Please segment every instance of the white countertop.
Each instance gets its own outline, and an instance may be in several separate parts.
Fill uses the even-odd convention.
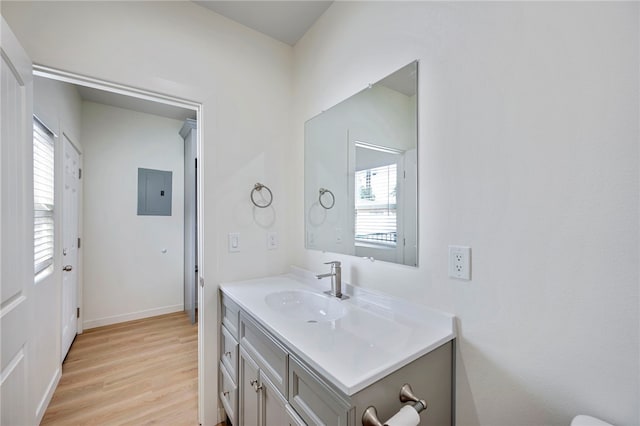
[[[220,285],[222,291],[245,311],[260,322],[293,353],[308,364],[346,395],[352,395],[414,360],[455,338],[455,323],[452,315],[409,303],[380,293],[364,290],[342,283],[351,298],[340,302],[347,308],[346,315],[334,321],[311,323],[290,318],[267,305],[265,298],[269,293],[292,290],[303,290],[321,294],[328,289],[329,280],[310,280],[307,271],[297,270],[297,273],[237,282],[224,283]]]

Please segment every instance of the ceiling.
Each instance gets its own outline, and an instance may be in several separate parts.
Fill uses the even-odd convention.
[[[182,121],[188,118],[196,119],[196,111],[182,108],[174,106],[110,92],[78,85],[75,85],[80,96],[83,100],[112,106],[149,114],[151,114]]]
[[[233,1],[208,1],[193,0],[198,4],[259,32],[292,46],[300,39],[334,1],[297,0],[285,1],[272,1],[268,0],[254,1],[237,0]]]

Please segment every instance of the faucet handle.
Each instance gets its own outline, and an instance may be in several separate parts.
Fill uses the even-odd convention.
[[[323,264],[339,267],[341,266],[341,262],[339,261],[329,261],[331,262],[326,262]]]

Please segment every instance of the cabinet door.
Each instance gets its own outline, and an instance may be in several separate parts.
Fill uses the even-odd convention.
[[[286,401],[277,389],[264,373],[260,371],[260,378],[261,400],[260,406],[261,422],[261,426],[279,426],[289,424],[289,417],[286,411]]]
[[[259,380],[259,372],[258,367],[243,349],[240,347],[239,372],[239,404],[238,408],[239,418],[239,425],[248,426],[259,426],[259,395],[255,388],[253,383],[256,382],[256,388]]]
[[[289,403],[303,420],[306,424],[318,426],[345,426],[355,424],[353,420],[353,410],[349,402],[325,385],[322,380],[291,356],[289,367],[289,393],[288,397]]]

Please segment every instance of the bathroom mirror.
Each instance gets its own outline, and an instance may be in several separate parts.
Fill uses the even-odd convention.
[[[417,209],[417,80],[418,63],[415,61],[313,118],[305,122],[305,218],[306,248],[351,255],[414,266],[418,264]]]

